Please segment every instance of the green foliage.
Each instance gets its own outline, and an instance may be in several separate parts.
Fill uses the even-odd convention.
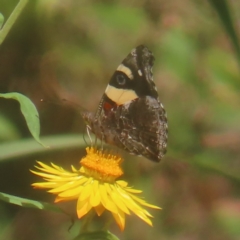
[[[40,133],[40,125],[38,112],[35,106],[30,99],[23,95],[19,93],[7,93],[5,94],[0,94],[0,97],[8,99],[13,99],[18,101],[20,105],[20,108],[22,113],[25,118],[29,130],[36,141],[42,145],[45,146],[41,141],[39,137]]]
[[[24,198],[17,197],[15,196],[0,192],[0,199],[5,202],[23,207],[29,208],[33,208],[41,210],[45,210],[57,212],[63,213],[63,212],[60,208],[55,205],[50,204],[48,203],[32,200]]]
[[[213,6],[218,14],[223,24],[223,26],[228,34],[230,38],[235,49],[235,52],[237,56],[239,65],[240,65],[240,47],[239,42],[238,35],[236,32],[234,24],[232,18],[231,12],[229,8],[229,5],[227,0],[209,0],[209,1]]]

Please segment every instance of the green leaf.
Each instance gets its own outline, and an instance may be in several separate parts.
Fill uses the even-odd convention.
[[[114,235],[108,231],[94,231],[96,232],[91,232],[83,233],[76,237],[74,240],[119,240],[119,238],[118,238]]]
[[[23,207],[29,208],[33,208],[42,210],[46,210],[51,211],[64,213],[58,206],[43,202],[32,200],[24,198],[18,197],[4,193],[0,192],[0,200],[1,200],[5,202]]]
[[[45,146],[40,140],[39,136],[40,134],[40,125],[38,112],[35,106],[30,99],[23,95],[19,93],[14,92],[12,93],[0,94],[0,98],[1,97],[8,99],[12,99],[16,100],[20,103],[20,107],[21,111],[25,118],[29,130],[36,141],[42,145]]]
[[[2,13],[0,13],[0,30],[2,28],[4,21],[4,15],[3,17]]]
[[[233,20],[232,22],[231,12],[229,8],[228,3],[226,0],[209,0],[209,1],[218,14],[221,21],[222,21],[223,25],[231,40],[236,52],[238,59],[240,65],[240,48],[238,36],[234,27]]]

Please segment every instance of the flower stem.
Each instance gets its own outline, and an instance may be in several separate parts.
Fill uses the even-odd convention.
[[[95,214],[95,213],[94,211],[90,211],[89,214],[88,213],[84,219],[83,223],[81,227],[80,233],[79,234],[83,233],[84,232],[88,231],[89,224],[93,218]]]

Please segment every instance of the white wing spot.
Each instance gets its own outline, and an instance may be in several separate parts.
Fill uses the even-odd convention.
[[[136,52],[136,48],[134,48],[133,50],[132,48],[131,55],[133,56],[137,56]]]

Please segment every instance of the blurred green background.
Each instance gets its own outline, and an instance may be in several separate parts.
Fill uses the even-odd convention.
[[[0,48],[0,92],[19,92],[29,97],[37,106],[40,116],[42,136],[54,136],[57,145],[59,138],[69,134],[77,134],[82,135],[85,131],[85,126],[79,114],[79,109],[83,107],[89,110],[95,110],[109,80],[115,69],[132,48],[144,43],[155,55],[154,78],[159,94],[167,112],[169,121],[169,134],[168,151],[163,161],[159,164],[121,152],[124,157],[125,180],[138,189],[142,189],[146,200],[163,208],[162,211],[150,211],[154,216],[153,229],[134,216],[127,217],[126,230],[122,233],[114,223],[110,230],[121,239],[128,240],[165,239],[169,240],[208,239],[220,240],[233,239],[240,239],[240,101],[239,53],[237,35],[240,24],[240,1],[228,1],[229,11],[235,30],[230,27],[225,1],[207,0],[148,0],[118,1],[37,0],[29,2]],[[4,148],[0,154],[0,191],[23,197],[52,202],[55,197],[41,191],[32,189],[30,184],[39,179],[29,173],[36,160],[61,164],[67,168],[72,164],[78,167],[78,161],[84,154],[84,148],[80,146],[69,147],[66,142],[66,147],[54,151],[43,149],[41,153],[31,152],[32,144],[24,145],[26,155],[3,158]],[[80,222],[76,222],[70,232],[71,219],[60,214],[22,208],[0,202],[0,239],[6,240],[45,239],[71,239],[77,234]],[[9,146],[16,141],[20,143],[31,137],[16,102],[0,99],[0,145]],[[0,0],[0,11],[7,19],[19,1],[13,0]],[[68,211],[74,212],[75,202],[61,206]],[[19,149],[13,147],[12,151],[17,153]]]

